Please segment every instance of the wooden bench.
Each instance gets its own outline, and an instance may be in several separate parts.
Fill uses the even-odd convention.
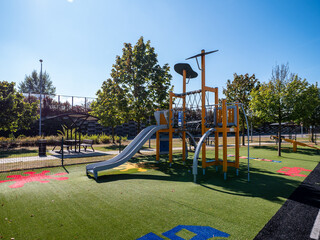
[[[94,152],[95,150],[94,151],[92,144],[93,146],[93,140],[88,140],[84,139],[80,145],[80,147],[83,147],[86,152],[87,147],[91,147]]]

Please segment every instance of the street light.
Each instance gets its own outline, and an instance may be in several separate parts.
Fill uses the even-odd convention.
[[[253,142],[253,112],[251,111],[249,111],[248,114],[250,116],[251,124],[251,142]]]
[[[41,129],[42,113],[42,64],[43,60],[41,59],[39,60],[41,64],[40,77],[40,112],[39,127],[39,136],[43,135],[42,134]]]

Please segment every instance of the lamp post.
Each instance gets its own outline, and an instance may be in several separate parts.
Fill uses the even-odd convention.
[[[248,114],[250,116],[251,124],[251,142],[253,142],[253,112],[251,111],[249,111]]]
[[[251,142],[253,142],[253,117],[251,114]]]
[[[40,112],[39,127],[39,136],[43,135],[42,134],[41,129],[42,113],[42,64],[43,60],[41,59],[39,60],[41,64],[40,77]]]

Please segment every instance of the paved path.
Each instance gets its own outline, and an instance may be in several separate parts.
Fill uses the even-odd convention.
[[[267,240],[272,239],[283,240],[287,239],[294,240],[299,240],[320,239],[320,162],[317,166],[293,193],[278,211],[258,234],[254,240]]]

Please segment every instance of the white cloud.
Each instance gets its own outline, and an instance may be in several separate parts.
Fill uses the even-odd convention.
[[[70,3],[71,3],[75,0],[66,0]]]

